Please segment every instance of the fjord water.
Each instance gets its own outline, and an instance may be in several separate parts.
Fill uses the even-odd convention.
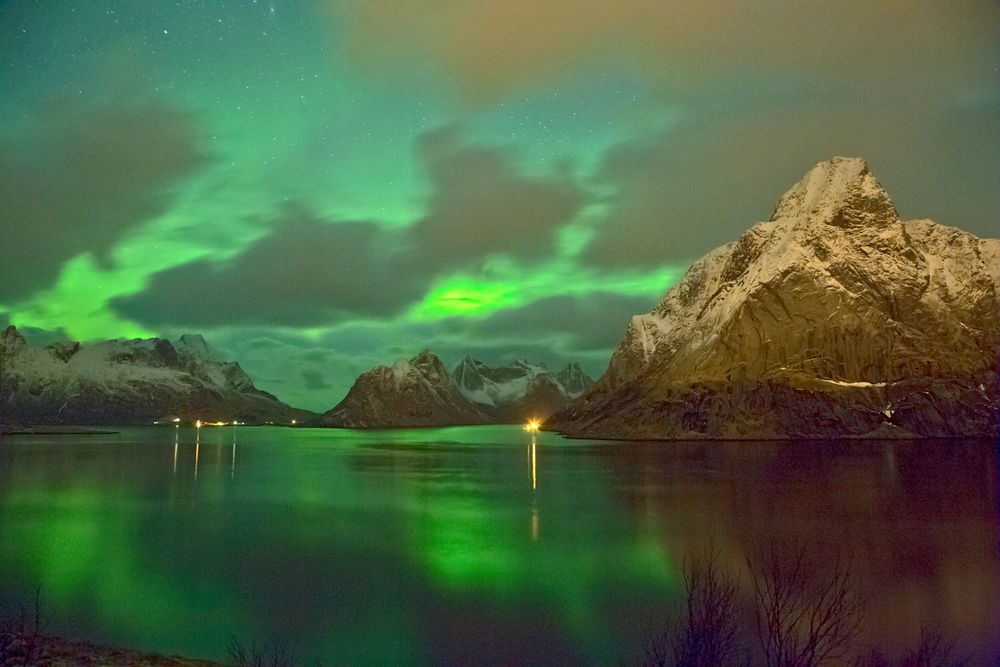
[[[853,554],[856,582],[868,601],[863,641],[881,643],[891,653],[915,642],[921,624],[959,635],[963,652],[986,664],[1000,656],[1000,577],[996,443],[987,441],[740,443],[661,443],[574,441],[543,432],[535,440],[516,426],[370,431],[230,427],[122,429],[111,435],[8,436],[0,440],[0,584],[8,601],[39,586],[55,634],[169,653],[223,660],[230,635],[249,643],[279,636],[304,663],[619,663],[639,660],[645,642],[677,607],[683,558],[712,544],[726,569],[745,570],[746,556],[771,541],[808,544],[823,554]]]

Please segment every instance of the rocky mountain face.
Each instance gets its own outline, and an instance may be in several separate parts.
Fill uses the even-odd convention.
[[[927,220],[901,221],[889,197],[861,158],[834,158],[815,167],[782,197],[769,221],[756,224],[734,243],[720,247],[697,261],[649,314],[634,316],[604,375],[582,398],[546,421],[546,427],[572,435],[624,438],[938,437],[997,434],[1000,397],[998,382],[1000,337],[1000,240],[984,239]]]
[[[577,363],[569,363],[566,368],[556,374],[556,379],[563,387],[568,396],[575,399],[584,393],[594,385],[594,380],[585,373]]]
[[[309,417],[311,413],[289,407],[268,393],[257,389],[238,363],[219,361],[213,358],[203,338],[198,335],[185,335],[175,342],[159,338],[103,341],[82,345],[77,342],[58,343],[42,347],[30,345],[15,327],[9,326],[0,336],[0,424],[99,424],[110,425],[147,424],[160,419],[179,418],[183,420],[230,421],[234,419],[255,423],[267,421],[284,422]]]
[[[542,366],[519,361],[506,366],[491,367],[465,356],[450,374],[437,356],[425,349],[413,359],[396,361],[391,367],[381,366],[361,375],[343,400],[319,419],[321,425],[351,428],[384,428],[520,422],[534,416],[543,417],[564,406],[581,391],[571,394],[555,375]],[[560,374],[583,386],[593,383],[574,363]]]
[[[319,419],[321,425],[346,428],[386,428],[489,423],[489,417],[466,400],[438,357],[427,349],[413,358],[397,360],[391,367],[379,366],[359,376],[345,398]]]
[[[456,365],[452,375],[460,390],[468,400],[487,413],[498,423],[517,423],[533,418],[544,419],[582,394],[594,382],[574,363],[554,375],[544,364],[534,365],[522,359],[504,366],[492,367],[466,356]]]

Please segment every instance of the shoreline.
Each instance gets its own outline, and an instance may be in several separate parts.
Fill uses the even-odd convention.
[[[91,428],[75,426],[68,426],[64,427],[56,426],[42,426],[34,427],[8,426],[0,425],[0,435],[8,436],[41,435],[111,435],[120,433],[119,431],[100,428]]]
[[[76,667],[82,665],[127,665],[135,667],[222,667],[222,663],[174,655],[169,656],[138,650],[58,637],[39,636],[32,639],[23,636],[14,638],[6,654],[0,651],[0,658],[25,659],[28,664],[43,664],[53,667]],[[30,655],[24,655],[16,651],[24,651],[27,647]]]

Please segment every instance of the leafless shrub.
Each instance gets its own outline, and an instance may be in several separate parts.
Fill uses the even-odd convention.
[[[922,627],[917,648],[910,653],[904,656],[899,667],[963,667],[968,661],[955,657],[957,638],[946,638],[939,629]]]
[[[278,638],[273,638],[258,645],[256,641],[252,642],[249,649],[233,635],[229,640],[227,647],[227,654],[234,667],[291,667],[294,663],[294,656],[285,643]]]
[[[892,661],[888,658],[880,647],[873,647],[866,653],[857,657],[853,663],[854,667],[893,667]]]
[[[863,603],[854,588],[850,561],[837,556],[832,568],[822,571],[802,547],[791,552],[773,546],[756,565],[748,559],[748,565],[755,598],[755,614],[757,634],[767,667],[815,667],[831,661],[847,657],[860,630],[863,613]]]
[[[17,600],[14,612],[4,608],[0,614],[0,666],[25,667],[38,664],[42,661],[41,648],[43,636],[51,620],[43,615],[41,588],[36,587],[30,606],[26,606],[23,600]]]
[[[874,648],[855,662],[855,667],[965,667],[970,661],[955,656],[957,644],[957,639],[953,637],[946,637],[939,629],[922,627],[917,646],[896,661],[889,659],[880,648]]]
[[[647,646],[645,663],[659,667],[670,665],[681,667],[715,667],[719,665],[736,665],[748,660],[742,645],[742,635],[737,617],[736,600],[739,587],[738,579],[724,573],[719,568],[717,551],[710,546],[702,557],[685,558],[683,572],[685,594],[684,619]]]
[[[876,646],[859,655],[857,642],[863,618],[864,604],[853,583],[851,560],[835,553],[832,566],[822,567],[806,548],[772,545],[747,560],[750,577],[749,591],[741,585],[741,576],[733,577],[719,570],[719,553],[710,546],[700,558],[684,558],[684,605],[680,615],[665,630],[646,644],[643,665],[650,667],[686,667],[750,665],[762,660],[767,667],[817,667],[831,663],[860,667],[964,667],[971,662],[966,658],[956,657],[957,639],[945,636],[939,629],[923,627],[916,647],[901,656],[892,659]],[[746,650],[745,638],[754,633],[748,626],[754,624],[761,651],[755,656]],[[754,622],[749,624],[750,613],[740,614],[740,610],[752,606]],[[750,593],[750,600],[740,598],[743,591]]]

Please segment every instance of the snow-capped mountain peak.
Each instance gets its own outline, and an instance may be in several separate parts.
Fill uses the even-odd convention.
[[[174,345],[175,349],[179,352],[188,354],[195,357],[210,358],[211,356],[207,343],[202,335],[186,333],[181,335]]]
[[[356,428],[367,428],[456,424],[487,423],[489,418],[465,398],[439,359],[428,350],[424,350],[410,359],[399,359],[390,366],[378,366],[359,376],[345,398],[321,417],[321,423],[330,426]]]
[[[9,324],[0,336],[0,347],[8,354],[10,354],[26,345],[25,339],[15,326]]]
[[[449,374],[438,357],[425,350],[413,358],[397,360],[391,367],[379,366],[359,376],[345,398],[323,416],[321,423],[330,426],[364,428],[461,424],[516,423],[530,417],[544,417],[566,404],[577,392],[576,385],[588,386],[592,381],[573,364],[562,373],[575,384],[569,389],[543,365],[519,360],[504,366],[491,367],[468,356],[463,357]]]
[[[884,402],[874,411],[859,410],[862,403],[884,401],[891,390],[894,425],[925,436],[988,433],[997,428],[997,369],[1000,362],[1000,301],[1000,240],[984,239],[925,220],[901,222],[894,205],[862,159],[836,158],[816,165],[780,199],[771,220],[754,225],[735,242],[719,247],[695,262],[650,314],[634,316],[604,375],[576,413],[559,415],[552,421],[570,432],[660,437],[699,434],[723,435],[808,433],[814,435],[866,433],[881,424]],[[773,413],[760,407],[775,404]]]
[[[568,364],[566,368],[559,372],[555,377],[562,386],[569,397],[575,398],[581,395],[595,383],[581,368],[578,363],[573,362]]]
[[[867,162],[860,158],[835,157],[830,160],[819,163],[781,197],[771,218],[772,222],[785,218],[804,219],[847,227],[862,224],[883,223],[899,220],[896,210],[887,193],[873,175]]]
[[[453,368],[452,375],[462,392],[469,400],[479,404],[500,408],[522,401],[544,385],[548,393],[557,392],[567,400],[580,394],[594,382],[582,372],[577,364],[572,364],[557,375],[551,372],[544,363],[533,364],[524,359],[516,360],[504,366],[492,367],[466,356]]]
[[[452,373],[452,376],[460,388],[467,397],[478,392],[482,392],[479,396],[481,400],[477,400],[477,402],[492,404],[492,400],[483,391],[485,385],[487,381],[481,371],[483,364],[466,355],[458,363]]]
[[[448,377],[447,371],[440,359],[429,350],[425,349],[411,359],[399,358],[387,369],[393,383],[398,387],[421,382],[433,384],[439,384],[442,379]],[[375,370],[384,369],[386,367],[379,367]]]
[[[5,419],[25,423],[100,423],[107,424],[148,423],[163,416],[224,420],[235,418],[251,421],[284,421],[307,414],[281,403],[271,395],[257,389],[238,363],[212,359],[202,336],[188,336],[176,343],[161,338],[99,341],[83,344],[66,341],[43,346],[27,344],[16,329],[8,327],[0,341],[4,372],[0,382],[0,401]]]

